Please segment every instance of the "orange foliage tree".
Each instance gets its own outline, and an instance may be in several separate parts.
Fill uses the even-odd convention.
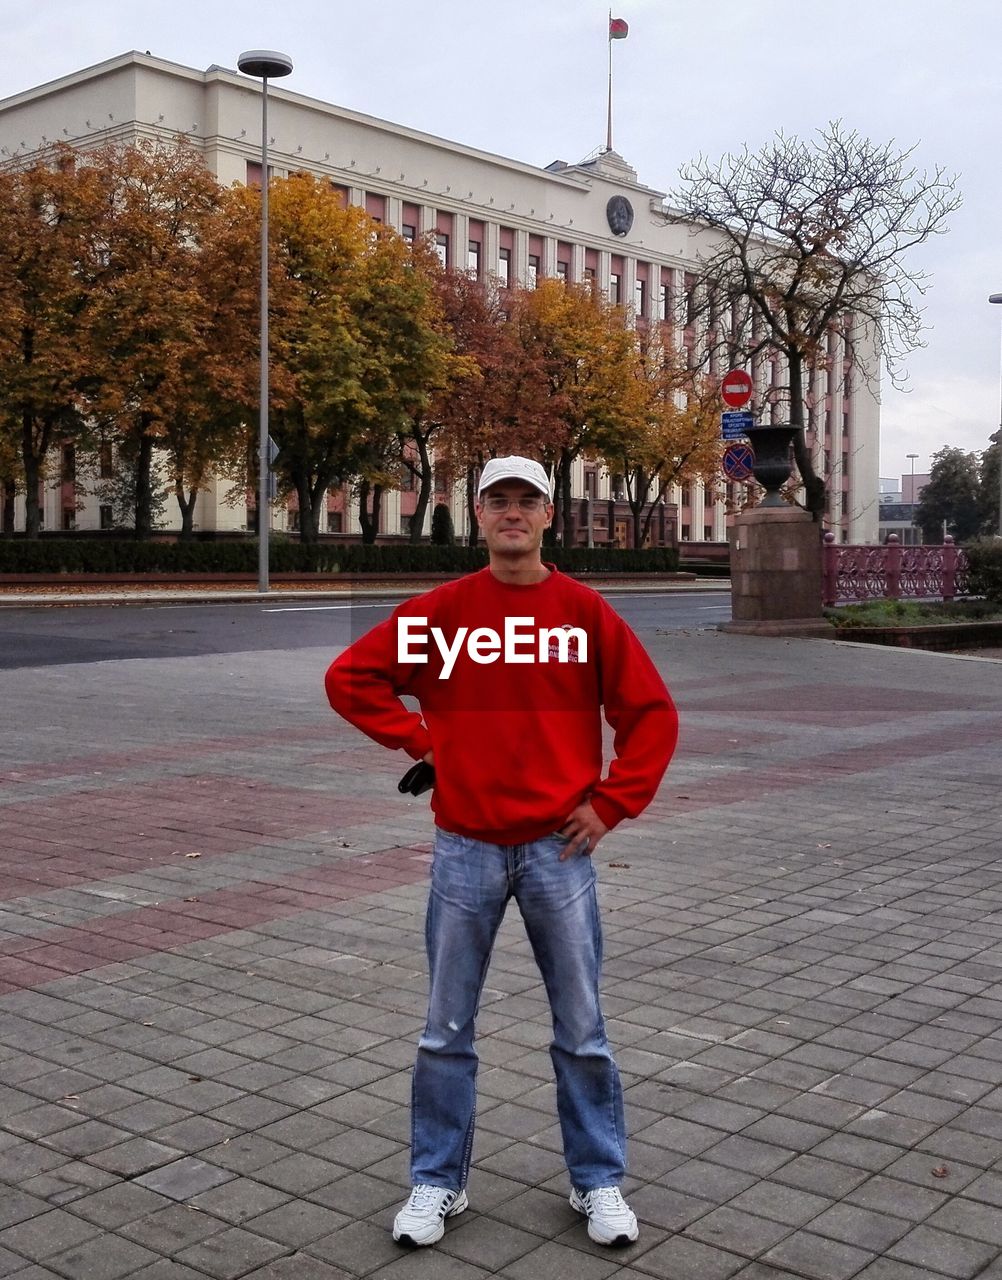
[[[633,546],[640,547],[645,543],[656,507],[672,484],[682,484],[697,479],[709,481],[718,474],[721,454],[720,413],[723,406],[719,391],[719,382],[689,368],[666,337],[666,329],[657,325],[639,351],[634,368],[643,398],[643,413],[631,429],[602,449],[602,457],[608,469],[623,476],[633,522]]]
[[[556,400],[552,397],[541,350],[525,348],[511,317],[519,293],[489,289],[463,272],[447,272],[441,284],[445,317],[453,336],[456,354],[465,360],[448,387],[433,398],[427,416],[441,428],[436,454],[452,475],[465,476],[471,546],[476,544],[475,475],[489,457],[518,453],[541,456],[563,430]]]
[[[105,190],[105,214],[100,227],[102,265],[92,300],[92,337],[106,357],[93,405],[101,422],[109,425],[121,459],[129,467],[135,535],[146,538],[153,528],[156,505],[154,463],[156,450],[169,448],[172,427],[177,441],[181,423],[206,422],[202,376],[217,335],[218,302],[227,280],[206,277],[205,267],[215,259],[204,250],[211,241],[223,194],[195,148],[182,137],[170,143],[141,140],[133,146],[108,146],[86,158]],[[203,480],[201,468],[193,478],[188,455],[182,450],[180,472],[175,464],[175,486],[185,514],[184,489]],[[227,353],[238,360],[241,346]]]
[[[38,537],[41,525],[40,485],[45,478],[46,456],[56,442],[78,439],[85,429],[84,397],[105,361],[92,336],[93,277],[96,267],[94,229],[101,215],[101,189],[93,171],[75,164],[72,149],[59,145],[39,157],[28,167],[0,172],[0,449],[5,465],[5,530],[12,513],[12,493],[17,480],[25,495],[27,537]]]
[[[448,380],[452,343],[445,326],[426,247],[408,245],[396,232],[375,222],[362,209],[347,207],[330,184],[303,173],[270,184],[271,222],[276,277],[271,332],[271,361],[278,377],[271,416],[272,434],[279,447],[275,468],[299,501],[301,538],[316,539],[325,492],[332,486],[355,481],[361,492],[362,540],[373,541],[378,523],[378,499],[384,487],[396,481],[401,436],[408,422],[421,418],[430,395]],[[376,510],[368,512],[368,491],[375,492]]]
[[[567,285],[558,279],[545,279],[534,289],[519,290],[511,296],[511,321],[523,356],[540,364],[546,380],[549,411],[556,426],[542,445],[542,455],[551,467],[555,482],[556,528],[568,542],[572,525],[571,468],[580,455],[595,456],[615,452],[622,440],[633,437],[644,419],[647,395],[636,374],[637,350],[635,334],[627,325],[626,312],[606,301],[588,286]]]

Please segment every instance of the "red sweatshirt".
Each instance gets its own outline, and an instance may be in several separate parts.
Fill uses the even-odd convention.
[[[416,760],[432,749],[436,776],[432,800],[437,825],[448,831],[502,845],[524,843],[554,832],[586,797],[607,828],[640,814],[653,798],[674,750],[678,731],[677,712],[661,677],[631,629],[597,593],[554,570],[546,580],[532,585],[508,585],[485,569],[409,600],[332,662],[325,679],[331,707],[381,745],[403,749]],[[603,781],[601,708],[615,732],[613,761]],[[407,710],[400,697],[415,697],[422,711]]]

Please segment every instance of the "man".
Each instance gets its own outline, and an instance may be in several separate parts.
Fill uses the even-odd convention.
[[[619,1191],[625,1172],[625,1131],[620,1078],[608,1044],[599,999],[601,936],[591,855],[601,838],[622,819],[639,815],[653,797],[676,744],[678,715],[662,680],[632,631],[596,592],[566,577],[541,560],[541,540],[554,515],[549,477],[539,462],[516,456],[490,460],[479,478],[477,516],[489,553],[489,567],[411,600],[341,655],[329,668],[325,685],[332,707],[375,740],[434,767],[435,840],[426,928],[430,981],[428,1020],[418,1047],[412,1087],[412,1194],[394,1221],[393,1238],[408,1245],[431,1245],[444,1234],[445,1219],[465,1211],[476,1106],[475,1019],[496,933],[511,896],[518,904],[549,997],[554,1033],[551,1049],[565,1157],[571,1180],[570,1204],[587,1218],[589,1237],[600,1244],[627,1244],[638,1238],[637,1220]],[[601,709],[615,732],[615,756],[603,780]],[[421,712],[406,710],[400,695],[416,696]]]

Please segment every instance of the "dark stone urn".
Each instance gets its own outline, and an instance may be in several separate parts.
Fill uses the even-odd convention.
[[[755,455],[753,470],[754,478],[767,491],[759,507],[783,507],[787,505],[778,492],[791,474],[793,465],[791,455],[792,442],[799,428],[788,425],[757,426],[749,429],[747,434]]]

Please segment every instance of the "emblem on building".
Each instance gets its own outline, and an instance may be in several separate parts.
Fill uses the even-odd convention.
[[[625,236],[633,225],[634,213],[632,206],[626,197],[618,195],[612,197],[608,202],[606,211],[608,224],[613,233],[618,236]]]

